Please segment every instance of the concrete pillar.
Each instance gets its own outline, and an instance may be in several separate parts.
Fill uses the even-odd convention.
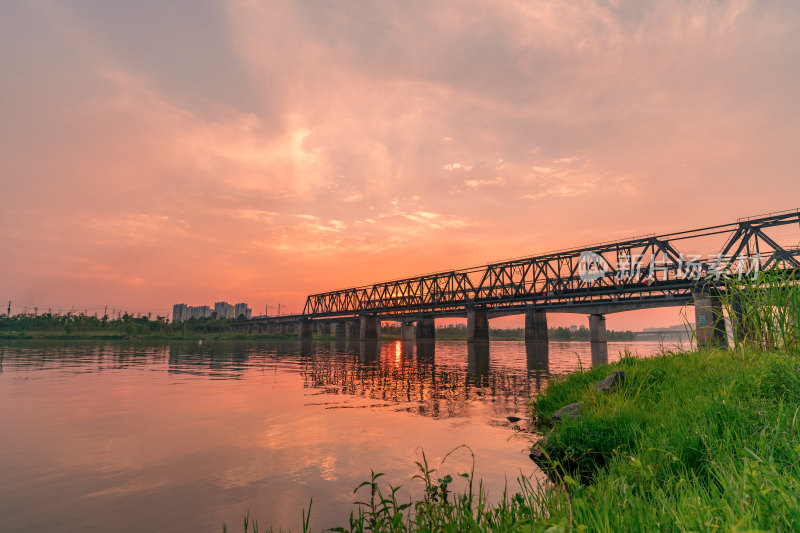
[[[377,316],[373,315],[363,315],[360,317],[359,338],[362,341],[373,341],[378,339],[379,335],[379,322]]]
[[[545,310],[527,309],[525,315],[525,342],[548,342],[548,330],[546,314]]]
[[[335,336],[336,340],[344,340],[346,336],[346,323],[342,321],[334,323],[335,332]]]
[[[431,316],[425,316],[418,319],[416,323],[416,341],[435,340],[435,319]]]
[[[298,325],[298,338],[301,340],[307,340],[312,338],[313,324],[312,320],[308,319],[301,319]]]
[[[727,336],[720,298],[704,292],[695,292],[693,296],[695,311],[695,333],[698,347],[715,346],[724,347],[728,347]]]
[[[319,335],[324,336],[330,336],[331,334],[331,324],[329,323],[320,323],[319,328]]]
[[[606,319],[604,315],[592,314],[589,318],[590,340],[593,343],[607,343]]]
[[[288,324],[286,323],[280,323],[278,327],[279,329],[279,334],[282,336],[286,336],[288,333]]]
[[[415,326],[414,322],[402,322],[400,326],[401,332],[401,341],[409,341],[413,340],[414,336],[414,332]]]
[[[360,320],[358,319],[347,321],[347,326],[348,335],[351,340],[358,340],[360,337]]]
[[[488,311],[484,308],[473,308],[467,310],[467,342],[472,343],[489,343],[489,332]]]

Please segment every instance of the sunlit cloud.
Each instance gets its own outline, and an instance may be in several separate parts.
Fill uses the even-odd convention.
[[[505,183],[505,179],[501,177],[495,177],[497,178],[478,180],[479,179],[470,180],[466,180],[464,183],[467,187],[472,188],[476,188],[493,185],[501,185]]]

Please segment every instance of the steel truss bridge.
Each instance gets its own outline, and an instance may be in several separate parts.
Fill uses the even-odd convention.
[[[780,226],[800,225],[800,210],[740,219],[732,223],[661,235],[652,235],[497,262],[477,267],[439,272],[310,295],[299,318],[328,319],[373,315],[389,320],[400,320],[423,316],[465,316],[469,309],[483,308],[492,316],[522,313],[530,308],[556,312],[605,313],[644,308],[686,304],[700,285],[712,292],[725,276],[741,276],[767,270],[800,268],[798,243],[773,235]],[[696,255],[698,251],[709,253],[709,243],[716,243],[716,252],[704,256]]]

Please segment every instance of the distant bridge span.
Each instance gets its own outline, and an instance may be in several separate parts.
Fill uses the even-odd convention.
[[[749,275],[758,271],[778,269],[800,269],[798,243],[780,235],[780,228],[795,224],[800,228],[800,210],[784,212],[740,219],[732,223],[661,235],[650,235],[492,263],[484,266],[439,272],[309,295],[302,314],[291,317],[265,317],[235,322],[234,326],[299,321],[300,337],[311,335],[311,321],[338,322],[360,319],[359,338],[370,339],[380,327],[372,324],[381,320],[395,320],[404,324],[403,338],[412,336],[410,322],[416,322],[416,338],[433,337],[433,321],[435,317],[467,316],[468,320],[468,339],[474,341],[488,340],[488,317],[526,313],[526,339],[546,340],[546,312],[572,312],[592,315],[589,326],[596,330],[593,340],[605,341],[605,314],[638,309],[679,305],[695,301],[699,322],[709,324],[699,316],[708,311],[711,326],[708,335],[713,336],[713,324],[720,319],[710,299],[724,275]],[[344,328],[337,328],[337,333],[344,334]]]

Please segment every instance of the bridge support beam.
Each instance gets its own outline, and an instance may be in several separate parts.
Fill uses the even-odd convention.
[[[606,319],[604,315],[593,314],[589,316],[590,341],[593,343],[606,343],[607,341]]]
[[[472,343],[489,343],[489,330],[488,313],[486,308],[477,307],[467,310],[467,342]]]
[[[414,336],[414,332],[415,326],[414,322],[402,322],[400,326],[401,332],[401,341],[409,341],[413,340]]]
[[[360,319],[355,320],[350,320],[346,322],[346,326],[347,334],[351,340],[360,340]]]
[[[542,342],[546,343],[549,339],[546,313],[544,310],[528,309],[525,314],[525,342]]]
[[[298,325],[298,338],[301,340],[307,340],[312,338],[313,324],[312,320],[308,319],[301,319]]]
[[[346,337],[346,323],[341,321],[334,323],[335,332],[335,336],[336,340],[344,340]]]
[[[724,347],[728,346],[726,331],[720,298],[704,292],[694,292],[693,296],[695,311],[695,333],[698,347],[715,346]]]
[[[416,321],[416,341],[429,340],[435,340],[435,319],[431,316],[423,316]]]
[[[327,323],[320,323],[319,325],[318,332],[320,336],[330,336],[331,334],[331,324],[326,322]]]
[[[368,341],[377,340],[379,337],[379,322],[377,316],[373,315],[363,315],[360,317],[359,338],[360,341]]]
[[[288,333],[288,324],[284,323],[280,323],[278,326],[278,333],[282,336],[286,336]]]

